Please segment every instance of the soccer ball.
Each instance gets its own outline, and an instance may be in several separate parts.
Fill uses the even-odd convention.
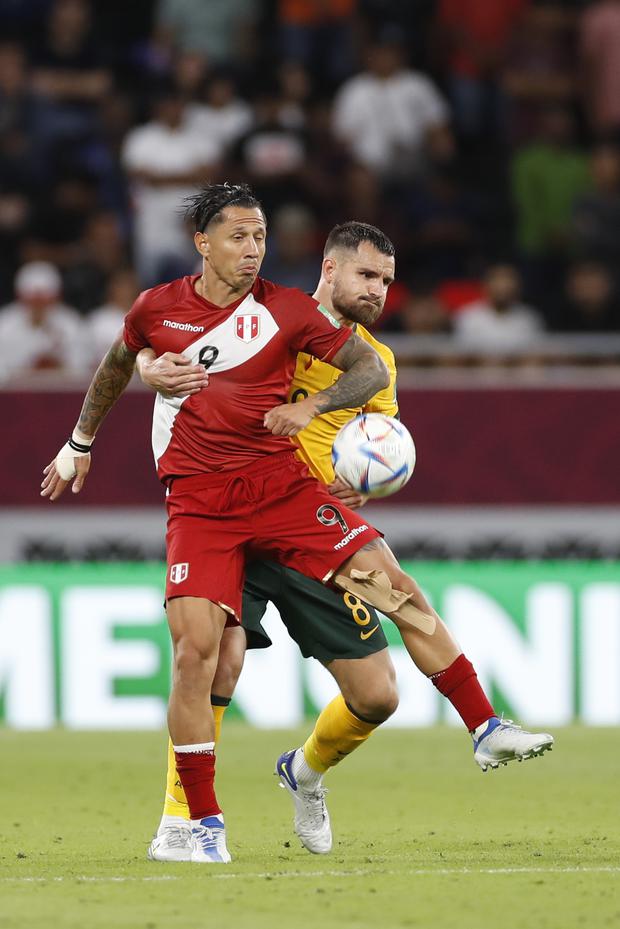
[[[416,455],[414,442],[406,427],[397,420],[379,413],[360,414],[342,427],[336,436],[332,450],[332,460],[336,476],[360,493],[372,497],[383,497],[396,493],[410,478],[415,467]]]

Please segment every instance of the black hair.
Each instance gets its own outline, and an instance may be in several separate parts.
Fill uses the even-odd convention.
[[[328,255],[333,248],[343,248],[356,251],[361,243],[368,242],[384,255],[395,256],[395,247],[389,238],[378,228],[370,224],[353,221],[334,226],[328,236],[324,248],[324,256]]]
[[[194,195],[185,199],[186,209],[186,216],[192,219],[198,232],[204,232],[209,224],[213,221],[219,222],[223,219],[222,214],[223,210],[230,206],[252,208],[258,208],[262,213],[266,221],[264,210],[259,200],[255,197],[251,188],[245,184],[236,185],[227,183],[220,184],[210,184],[203,187]]]

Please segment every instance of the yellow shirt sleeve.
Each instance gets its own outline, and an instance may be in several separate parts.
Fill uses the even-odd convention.
[[[394,355],[391,350],[381,343],[375,340],[373,347],[377,350],[388,369],[390,377],[390,382],[387,387],[382,390],[369,400],[362,410],[366,413],[379,413],[396,418],[399,414],[397,399],[396,382],[396,371]]]
[[[331,455],[333,442],[339,429],[362,412],[379,412],[395,418],[398,414],[396,395],[396,371],[394,357],[390,349],[374,338],[367,330],[358,325],[355,333],[374,347],[386,364],[390,374],[390,384],[371,399],[364,407],[350,408],[330,412],[314,418],[308,426],[292,439],[297,448],[297,457],[307,465],[311,474],[325,483],[332,483],[334,476]],[[304,353],[299,352],[294,376],[289,393],[289,401],[295,402],[330,387],[341,376],[341,371]]]

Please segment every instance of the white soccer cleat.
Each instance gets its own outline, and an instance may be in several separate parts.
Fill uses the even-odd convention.
[[[189,821],[184,821],[179,817],[178,822],[162,825],[147,849],[147,858],[154,861],[171,862],[187,862],[191,861],[192,841],[192,835]]]
[[[317,854],[326,854],[330,852],[332,847],[332,835],[329,815],[325,803],[325,789],[320,785],[311,789],[306,789],[297,781],[292,772],[292,762],[297,750],[302,752],[302,748],[283,753],[278,759],[275,772],[280,780],[280,786],[288,791],[293,800],[295,808],[294,829],[304,847],[311,852]]]
[[[223,817],[221,814],[203,818],[198,822],[193,822],[191,832],[191,862],[198,863],[229,863],[231,858],[226,845],[226,835]]]
[[[551,750],[554,742],[553,736],[547,733],[531,733],[523,729],[509,720],[501,720],[496,717],[492,717],[474,732],[474,759],[484,772],[489,767],[496,769],[501,765],[507,765],[509,761],[516,760],[520,762],[529,758],[541,755],[547,750]]]

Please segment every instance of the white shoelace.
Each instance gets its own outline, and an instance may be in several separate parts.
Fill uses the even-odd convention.
[[[165,831],[166,844],[172,848],[179,848],[186,847],[189,843],[191,835],[189,829],[179,826],[168,826]]]
[[[317,827],[322,825],[326,818],[327,813],[325,803],[325,796],[327,789],[323,787],[319,787],[313,790],[305,790],[301,788],[303,794],[304,800],[308,801],[310,808],[304,818],[308,819],[312,827]]]
[[[206,826],[200,826],[199,829],[194,829],[194,834],[198,842],[205,847],[216,847],[218,837],[217,833],[220,833],[224,830],[215,830]]]

